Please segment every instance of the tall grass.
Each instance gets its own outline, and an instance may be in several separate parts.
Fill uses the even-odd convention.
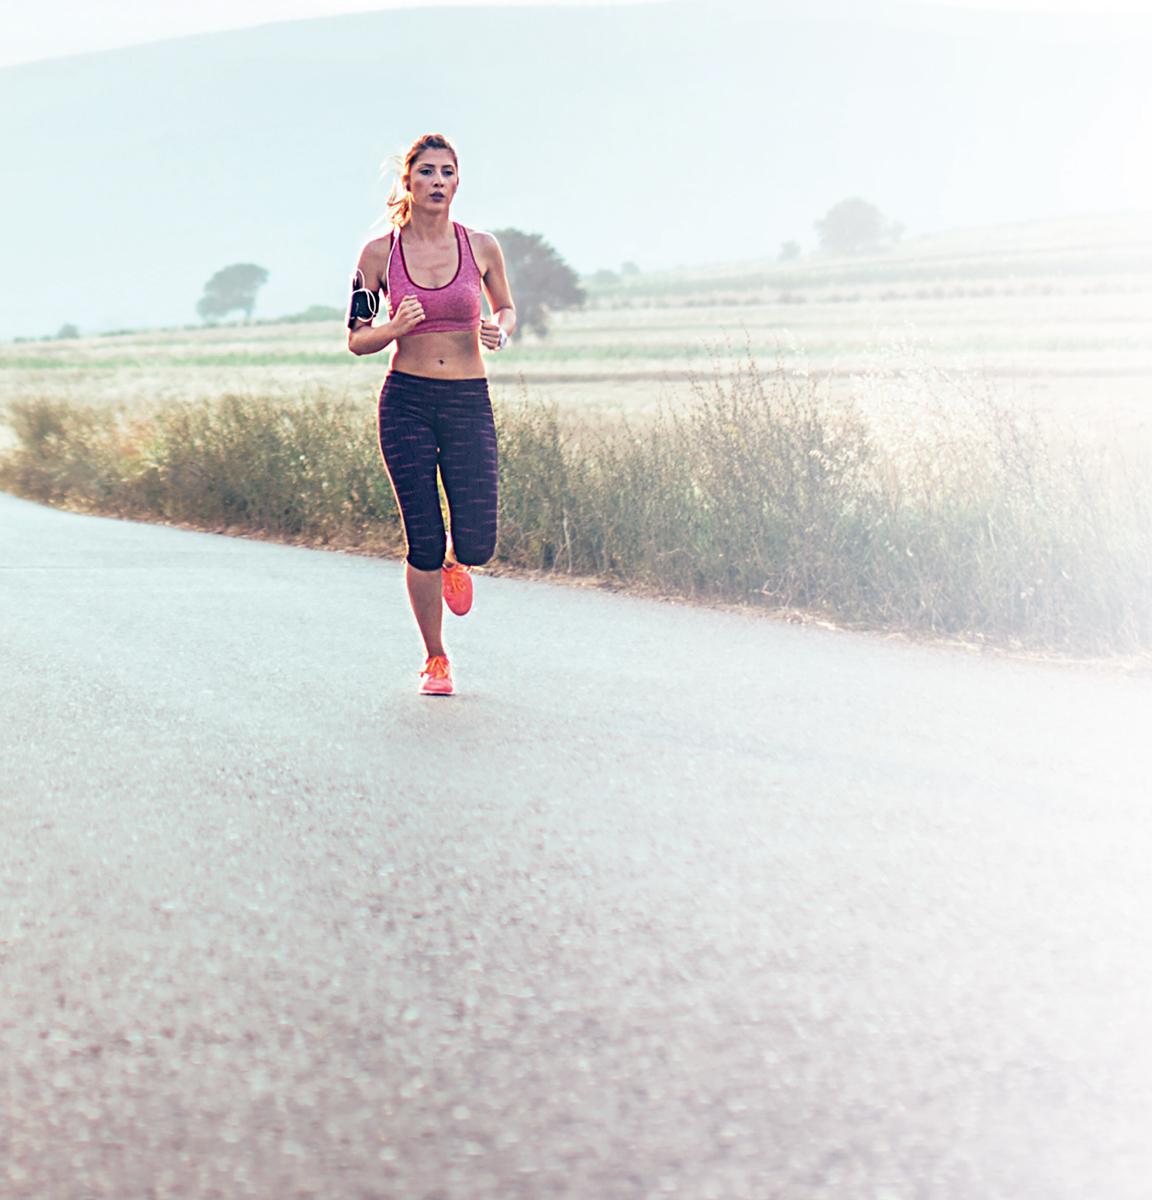
[[[693,382],[693,402],[642,424],[592,424],[566,417],[554,406],[525,399],[498,412],[502,495],[497,560],[510,565],[637,584],[667,594],[807,610],[850,624],[949,635],[1081,654],[1152,649],[1152,486],[1147,466],[1115,445],[1095,445],[1057,433],[1026,409],[1007,405],[977,380],[956,380],[914,361],[893,360],[858,381],[851,400],[834,401],[814,380],[747,362],[734,374],[712,373]],[[12,405],[8,418],[18,444],[0,460],[0,486],[40,501],[99,512],[379,549],[399,548],[401,538],[394,500],[379,461],[371,407],[317,396],[294,402],[226,395],[215,402],[166,405],[144,415],[41,400]]]
[[[123,517],[164,520],[243,533],[398,548],[402,542],[392,489],[379,464],[371,408],[318,395],[298,401],[227,394],[215,400],[165,404],[150,411],[82,405],[47,397],[8,405],[7,419],[17,445],[0,459],[0,487],[48,504]]]
[[[525,405],[501,426],[505,487],[500,556],[523,565],[610,576],[693,597],[759,601],[826,614],[837,621],[1084,653],[1116,652],[1152,648],[1152,479],[1145,464],[1116,446],[1092,446],[1046,427],[1033,411],[1005,404],[979,380],[955,380],[924,365],[903,361],[882,366],[858,382],[853,400],[836,403],[814,381],[779,370],[765,375],[751,362],[735,375],[696,379],[693,405],[637,430],[594,431],[564,423],[556,409]]]

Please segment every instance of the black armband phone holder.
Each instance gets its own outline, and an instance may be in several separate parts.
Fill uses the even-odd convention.
[[[363,287],[363,276],[358,270],[352,279],[352,293],[347,321],[348,329],[354,328],[356,322],[369,322],[373,320],[379,311],[379,299],[378,294]]]

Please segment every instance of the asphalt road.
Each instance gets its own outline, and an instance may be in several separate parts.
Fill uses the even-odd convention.
[[[209,1198],[416,1200],[685,1197],[694,1200],[1147,1200],[1152,1186],[1152,678],[1024,663],[544,584],[480,578],[474,613],[448,627],[461,695],[448,701],[414,694],[420,655],[397,564],[54,512],[0,495],[0,1197],[33,1200]]]

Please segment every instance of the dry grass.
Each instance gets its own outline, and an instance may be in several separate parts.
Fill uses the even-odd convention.
[[[719,373],[693,382],[695,402],[640,429],[594,429],[565,422],[555,408],[526,404],[502,423],[505,487],[500,555],[519,564],[637,581],[664,592],[819,611],[842,623],[973,638],[1003,644],[1087,654],[1132,651],[1152,646],[1152,487],[1144,464],[1113,446],[1091,446],[1045,424],[1033,411],[1006,406],[990,386],[970,377],[957,380],[922,363],[901,358],[858,380],[853,398],[833,400],[820,384],[781,370],[765,375],[751,362],[733,377]]]
[[[315,394],[299,401],[227,394],[214,400],[165,404],[150,410],[87,406],[51,398],[11,403],[8,419],[18,445],[0,461],[0,485],[20,495],[49,504],[124,517],[172,521],[201,527],[316,540],[379,540],[382,533],[399,546],[398,517],[391,488],[379,464],[372,416],[360,405]]]
[[[847,397],[788,369],[763,373],[751,359],[693,379],[690,400],[642,422],[579,420],[528,396],[498,409],[502,495],[498,560],[511,566],[618,580],[672,595],[809,610],[858,626],[922,632],[1086,655],[1152,649],[1152,487],[1146,465],[1111,445],[1091,444],[1057,432],[1026,409],[1009,407],[978,377],[954,377],[907,356],[890,358],[856,381]],[[379,459],[369,407],[315,392],[301,400],[237,395],[135,410],[35,398],[12,403],[9,418],[17,445],[0,460],[0,485],[42,502],[100,512],[362,547],[399,545],[398,514]]]

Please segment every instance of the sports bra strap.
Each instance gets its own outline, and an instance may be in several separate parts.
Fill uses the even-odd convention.
[[[388,295],[392,259],[396,249],[399,238],[399,227],[394,225],[391,237],[391,243],[385,272],[383,282],[383,291]]]

